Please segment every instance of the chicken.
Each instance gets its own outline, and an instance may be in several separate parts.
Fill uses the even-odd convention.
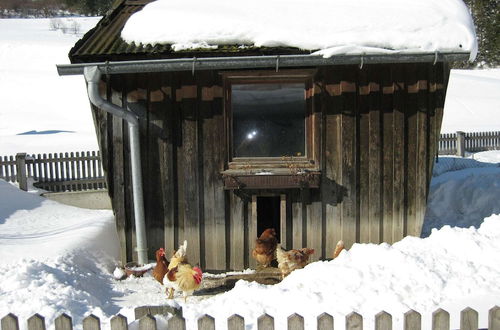
[[[169,270],[165,277],[164,281],[165,285],[171,288],[169,299],[172,299],[174,290],[181,291],[183,292],[185,302],[187,302],[187,297],[200,287],[203,275],[201,269],[197,267],[193,267],[187,263],[181,263]]]
[[[278,267],[281,272],[282,279],[288,275],[293,271],[297,269],[300,269],[306,266],[309,260],[310,255],[314,253],[314,249],[306,248],[298,249],[293,249],[289,251],[286,251],[281,248],[281,244],[277,246],[276,253],[278,263]]]
[[[334,259],[344,250],[345,246],[343,241],[341,240],[339,240],[339,241],[336,245],[333,255],[333,259]]]
[[[259,267],[263,268],[268,267],[271,261],[275,259],[275,255],[276,247],[278,242],[277,241],[275,229],[271,228],[265,230],[255,242],[255,247],[252,252],[252,255],[259,265]]]
[[[165,252],[163,248],[161,248],[157,250],[155,254],[156,258],[156,265],[153,270],[152,274],[155,279],[163,285],[163,281],[164,277],[168,271],[168,262],[165,256]]]
[[[168,266],[168,270],[163,279],[163,283],[169,292],[168,297],[171,300],[174,296],[174,290],[182,291],[186,302],[187,301],[187,297],[200,287],[202,278],[202,272],[200,268],[191,266],[188,262],[186,253],[187,247],[187,241],[185,241],[174,254],[172,257]]]

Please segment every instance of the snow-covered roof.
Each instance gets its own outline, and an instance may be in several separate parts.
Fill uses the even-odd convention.
[[[279,47],[286,46],[309,50],[326,57],[341,54],[373,54],[397,52],[401,53],[458,52],[469,52],[471,61],[476,57],[477,45],[474,25],[468,9],[461,0],[277,0],[157,0],[145,6],[143,10],[132,15],[126,24],[121,35],[124,41],[147,44],[171,44],[174,50],[208,48],[220,45],[230,45]]]

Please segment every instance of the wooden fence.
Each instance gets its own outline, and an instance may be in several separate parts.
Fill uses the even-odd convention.
[[[33,179],[35,186],[42,189],[55,192],[64,191],[76,191],[94,189],[105,189],[106,185],[103,173],[100,154],[96,151],[79,152],[47,154],[29,155],[25,153],[19,153],[15,156],[0,156],[0,179],[4,179],[8,182],[18,182],[21,189],[27,190],[27,184],[28,178]]]
[[[155,309],[161,311],[163,307],[145,306],[136,309],[136,319],[139,319],[138,330],[157,330],[159,327],[153,314],[156,314]],[[478,330],[478,312],[470,308],[466,308],[460,314],[460,330]],[[443,309],[439,309],[432,314],[431,330],[450,330],[450,314]],[[427,327],[422,327],[421,314],[412,310],[404,314],[404,330],[414,330],[427,329]],[[381,312],[375,316],[374,330],[392,330],[393,326],[392,317],[389,313]],[[345,330],[363,330],[363,318],[360,314],[353,312],[345,317]],[[489,310],[488,325],[488,330],[500,330],[500,307],[497,306]],[[40,314],[35,314],[27,320],[27,330],[45,330],[46,326],[44,318]],[[1,330],[19,330],[19,320],[14,314],[9,314],[1,319]],[[71,317],[62,313],[54,322],[55,330],[73,330],[73,323]],[[298,314],[292,314],[287,319],[287,329],[300,330],[305,330],[304,318]],[[317,317],[317,330],[334,329],[334,320],[331,315],[324,313]],[[186,330],[186,320],[180,315],[175,315],[167,321],[167,330]],[[274,317],[265,314],[257,319],[257,330],[273,330],[275,326]],[[128,330],[127,318],[119,314],[110,319],[110,330]],[[240,330],[245,329],[245,319],[238,315],[234,315],[227,319],[227,330]],[[215,319],[207,314],[197,320],[197,330],[215,330]],[[98,317],[91,315],[83,319],[82,326],[84,330],[101,330],[101,323]]]
[[[468,133],[462,132],[442,134],[440,135],[438,147],[439,153],[445,155],[455,154],[464,157],[466,152],[474,152],[492,150],[500,150],[500,131],[496,131],[494,132],[480,132]]]

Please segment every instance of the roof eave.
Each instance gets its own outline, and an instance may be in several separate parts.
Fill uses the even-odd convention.
[[[366,64],[411,63],[431,63],[465,61],[469,60],[470,52],[462,52],[406,53],[376,54],[335,55],[327,58],[317,55],[283,55],[261,56],[247,56],[191,58],[141,60],[84,63],[57,65],[59,75],[76,75],[83,74],[84,67],[91,66],[97,66],[104,74],[113,74],[159,72],[180,71],[217,70],[244,69],[305,67],[312,67],[334,65],[351,65],[356,64],[362,66]]]

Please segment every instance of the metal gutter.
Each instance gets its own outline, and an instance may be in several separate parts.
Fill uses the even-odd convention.
[[[146,233],[145,224],[142,179],[142,173],[140,156],[139,123],[138,117],[132,112],[117,106],[102,98],[99,92],[99,84],[102,74],[100,70],[97,66],[85,66],[83,71],[87,84],[87,90],[89,98],[92,104],[98,108],[103,110],[127,121],[128,125],[129,135],[130,154],[132,183],[133,203],[135,223],[138,259],[138,263],[142,265],[148,263]]]
[[[84,67],[95,66],[104,74],[115,74],[149,72],[183,71],[210,70],[237,69],[278,68],[287,67],[298,67],[357,64],[361,67],[365,64],[400,63],[426,63],[464,61],[469,60],[470,52],[457,52],[438,53],[406,53],[383,54],[338,55],[327,58],[316,55],[285,55],[228,57],[186,58],[151,60],[122,61],[56,65],[59,75],[76,75],[83,74]]]

